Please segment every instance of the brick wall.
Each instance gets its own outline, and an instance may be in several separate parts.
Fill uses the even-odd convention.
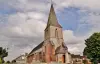
[[[31,55],[27,57],[27,63],[30,64],[32,61],[34,57],[34,55]]]
[[[46,62],[56,61],[56,58],[54,54],[55,54],[54,50],[54,46],[50,43],[49,42],[46,46],[46,54],[45,52],[46,58]]]

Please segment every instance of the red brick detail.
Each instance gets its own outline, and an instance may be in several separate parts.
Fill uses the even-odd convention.
[[[32,61],[34,57],[34,55],[31,55],[27,57],[27,63],[30,64]]]
[[[46,62],[48,63],[52,61],[56,61],[56,58],[54,54],[54,46],[50,43],[49,42],[46,46],[46,54],[45,52],[46,56]]]

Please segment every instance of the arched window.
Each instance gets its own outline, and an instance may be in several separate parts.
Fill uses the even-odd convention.
[[[45,47],[45,54],[46,52],[46,45]]]
[[[56,28],[55,32],[55,36],[57,39],[58,35],[58,32]]]
[[[52,54],[55,54],[55,47],[56,46],[52,45]]]

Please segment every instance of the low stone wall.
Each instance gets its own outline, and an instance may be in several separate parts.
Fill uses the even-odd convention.
[[[47,63],[35,62],[31,64],[68,64],[66,63],[59,63],[55,62]]]
[[[47,63],[35,62],[31,63],[32,64],[71,64],[69,63],[59,63],[55,62]],[[23,64],[21,63],[9,63],[12,64]]]

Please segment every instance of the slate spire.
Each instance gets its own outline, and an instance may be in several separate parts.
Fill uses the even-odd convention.
[[[48,19],[47,25],[46,29],[47,28],[50,26],[54,26],[62,28],[60,24],[58,23],[54,9],[53,4],[52,2],[51,5],[51,6]]]

